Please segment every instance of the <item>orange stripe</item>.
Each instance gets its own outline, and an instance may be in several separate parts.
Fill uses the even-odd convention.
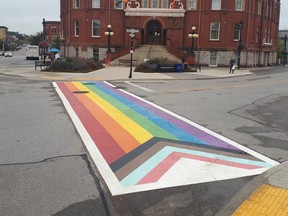
[[[96,94],[92,92],[85,94],[75,94],[75,95],[78,99],[89,111],[93,116],[108,132],[115,140],[122,149],[127,153],[138,147],[140,144],[133,136],[116,122],[103,110],[100,107],[87,97],[87,94]],[[79,91],[79,89],[72,83],[64,83],[71,92],[75,91]]]

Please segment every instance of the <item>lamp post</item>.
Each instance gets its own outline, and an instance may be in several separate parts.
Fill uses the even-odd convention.
[[[134,43],[135,33],[138,33],[139,31],[140,30],[133,29],[129,29],[126,31],[130,33],[129,36],[131,37],[131,41],[130,56],[130,69],[129,78],[132,78],[132,69],[133,57],[134,47]]]
[[[199,36],[196,31],[196,27],[193,26],[192,28],[192,32],[187,35],[189,36],[187,37],[192,38],[191,51],[191,55],[195,56],[193,55],[195,55],[194,52],[194,40],[199,37]]]
[[[239,37],[239,41],[237,49],[238,51],[238,60],[237,64],[239,70],[240,68],[240,60],[242,48],[242,30],[245,26],[243,22],[241,20],[238,24],[238,27],[240,31]]]
[[[43,29],[43,36],[42,34],[43,38],[43,39],[41,40],[46,41],[46,22],[44,17],[43,19],[43,23],[42,21]]]
[[[111,28],[111,27],[110,23],[107,27],[107,31],[106,29],[105,34],[107,36],[108,40],[108,47],[107,52],[110,53],[111,51],[110,42],[111,38],[109,37],[114,35],[114,33]]]

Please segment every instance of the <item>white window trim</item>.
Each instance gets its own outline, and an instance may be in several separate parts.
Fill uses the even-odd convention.
[[[220,30],[221,28],[220,27],[221,23],[219,22],[211,22],[210,25],[210,41],[219,41],[220,39]],[[212,34],[211,35],[212,31],[212,24],[215,24],[213,23],[218,23],[219,24],[218,31],[217,39],[215,39],[213,38],[214,39],[211,38]]]
[[[218,6],[217,8],[213,8],[213,0],[212,1],[211,10],[221,10],[222,6],[222,0],[218,0],[220,1],[220,5],[218,9]]]
[[[74,8],[78,9],[79,7],[80,9],[80,0],[78,0],[79,2],[79,6],[77,6],[77,0],[74,0]]]
[[[80,25],[79,20],[75,20],[74,23],[74,37],[79,37],[80,33]],[[77,33],[76,35],[77,31],[76,25],[78,21],[78,35]]]
[[[192,8],[190,5],[190,0],[187,0],[187,8],[188,6],[187,10],[196,10],[197,8],[197,0],[194,1],[194,5]]]
[[[95,38],[100,38],[100,20],[97,20],[96,19],[92,20],[92,24],[91,22],[92,28],[92,37]],[[99,27],[99,35],[93,35],[94,24],[93,26],[94,22],[94,21],[98,21]]]
[[[96,0],[99,2],[99,5],[96,7],[93,6],[93,4],[95,0],[91,0],[92,2],[92,8],[95,9],[102,7],[101,6],[101,1],[100,0]]]
[[[241,0],[241,9],[238,9],[237,6],[237,1],[238,1],[240,0],[235,0],[235,11],[243,11],[244,9],[244,0]]]

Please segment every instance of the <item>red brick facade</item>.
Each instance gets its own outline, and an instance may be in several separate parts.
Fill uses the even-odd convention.
[[[192,39],[188,37],[192,30],[192,26],[196,27],[196,31],[199,37],[194,39],[194,48],[197,62],[204,65],[213,65],[217,66],[228,65],[230,57],[237,58],[238,54],[240,31],[241,33],[241,65],[246,66],[267,65],[276,63],[276,50],[279,22],[280,0],[122,0],[61,0],[62,49],[65,56],[76,56],[89,57],[96,56],[100,59],[105,59],[108,41],[105,32],[109,23],[114,34],[111,38],[111,49],[116,55],[121,52],[121,48],[126,48],[130,46],[130,40],[129,33],[125,30],[133,28],[139,30],[135,37],[135,46],[150,44],[162,44],[171,49],[177,50],[181,53],[189,53],[192,46]],[[241,32],[238,24],[241,20],[244,25]]]
[[[56,39],[56,38],[61,36],[61,22],[59,21],[45,21],[45,34],[46,32],[45,36],[46,36],[45,40],[50,44],[52,44],[53,40]]]

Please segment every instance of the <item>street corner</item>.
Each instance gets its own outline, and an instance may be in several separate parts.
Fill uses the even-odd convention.
[[[288,216],[288,189],[282,188],[267,184],[262,184],[253,192],[249,198],[244,201],[241,205],[233,214],[233,216],[253,216],[257,215],[266,216]]]

